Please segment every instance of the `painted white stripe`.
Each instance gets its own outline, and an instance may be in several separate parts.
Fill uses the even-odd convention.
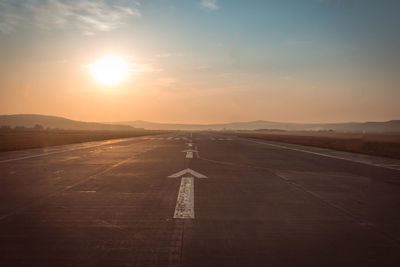
[[[193,143],[188,143],[188,146],[191,147],[193,146]]]
[[[194,178],[192,177],[182,177],[179,191],[175,210],[174,214],[174,218],[189,219],[194,219],[195,216],[194,211]]]
[[[166,139],[170,140],[174,138],[173,137],[169,137]]]
[[[354,159],[343,157],[316,152],[301,149],[297,148],[288,147],[281,145],[274,144],[256,141],[254,140],[247,139],[247,141],[253,142],[259,144],[281,148],[296,151],[302,152],[315,155],[331,158],[345,160],[347,161],[360,163],[372,166],[375,166],[384,168],[389,169],[400,171],[400,168],[392,167],[382,164],[378,164],[364,161],[362,160]]]
[[[186,158],[193,158],[193,152],[192,151],[188,151],[186,154]]]

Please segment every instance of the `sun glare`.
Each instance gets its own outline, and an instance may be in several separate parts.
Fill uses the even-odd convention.
[[[127,78],[129,70],[128,64],[121,58],[117,56],[106,56],[98,61],[90,65],[90,72],[93,77],[100,83],[104,85],[110,86],[118,84],[122,82]]]

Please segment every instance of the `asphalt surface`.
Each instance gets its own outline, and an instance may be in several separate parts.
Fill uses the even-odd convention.
[[[165,135],[89,143],[23,151],[0,153],[0,266],[311,266],[400,266],[400,170],[306,152],[297,149],[288,149],[265,142],[198,132],[180,132]],[[182,176],[194,176],[193,218],[174,218]],[[209,178],[199,178],[189,173],[177,178],[167,177],[187,167]],[[192,158],[186,158],[188,148],[194,150]]]

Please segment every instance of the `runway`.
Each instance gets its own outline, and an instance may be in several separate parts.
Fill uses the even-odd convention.
[[[57,147],[0,153],[0,266],[246,266],[400,266],[400,161],[235,137],[205,132],[178,132],[163,135],[69,145]]]

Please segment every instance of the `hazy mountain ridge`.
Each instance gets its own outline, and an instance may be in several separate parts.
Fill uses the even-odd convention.
[[[21,126],[32,128],[37,124],[39,124],[46,128],[54,128],[70,130],[131,130],[135,128],[142,128],[150,130],[241,130],[260,130],[258,129],[273,130],[300,131],[327,131],[331,130],[339,132],[400,132],[400,120],[394,120],[383,122],[360,122],[338,123],[291,123],[273,122],[260,120],[247,122],[238,122],[215,124],[179,124],[159,123],[143,121],[129,121],[113,123],[84,122],[67,119],[62,117],[32,114],[16,114],[14,115],[0,115],[0,126],[7,125],[12,127]]]
[[[117,131],[133,130],[133,126],[125,125],[109,124],[93,122],[85,122],[72,120],[61,117],[53,116],[42,115],[32,114],[15,114],[13,115],[0,115],[0,126],[8,126],[12,127],[21,126],[31,128],[38,124],[42,125],[45,128],[54,128],[68,130],[119,130]]]
[[[276,130],[299,131],[327,131],[331,130],[341,132],[400,132],[400,120],[394,120],[383,122],[360,122],[338,123],[308,123],[304,124],[300,123],[286,123],[257,120],[258,121],[225,123],[219,124],[179,124],[157,123],[142,121],[120,122],[119,123],[139,128],[167,130],[245,130],[272,129]]]

